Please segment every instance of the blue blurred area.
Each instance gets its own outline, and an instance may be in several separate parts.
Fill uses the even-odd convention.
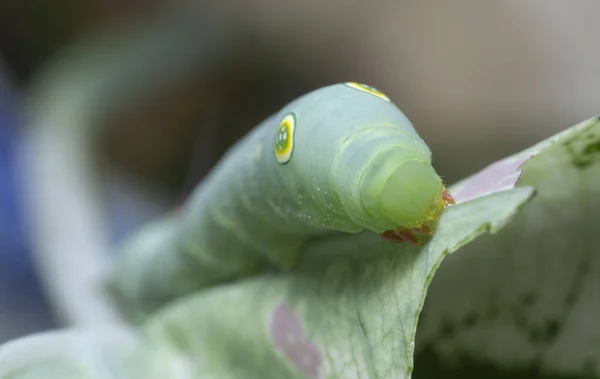
[[[46,301],[43,295],[33,267],[32,260],[28,250],[28,241],[20,208],[21,200],[19,196],[17,177],[16,156],[19,132],[17,111],[16,106],[18,102],[17,96],[10,85],[0,63],[0,343],[18,337],[49,328],[54,326]]]

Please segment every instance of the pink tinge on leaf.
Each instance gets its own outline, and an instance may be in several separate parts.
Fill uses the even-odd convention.
[[[272,312],[269,328],[270,335],[275,347],[283,353],[306,378],[313,379],[318,379],[320,376],[320,371],[322,363],[322,356],[318,347],[309,340],[303,328],[300,320],[289,306],[284,303],[280,303]]]
[[[493,163],[476,174],[466,179],[452,195],[458,203],[462,202],[503,190],[514,188],[522,172],[522,167],[533,155],[528,154],[523,156],[510,157]]]

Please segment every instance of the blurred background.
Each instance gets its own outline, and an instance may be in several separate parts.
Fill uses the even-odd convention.
[[[22,179],[29,166],[19,163],[20,148],[43,126],[60,137],[62,121],[74,124],[69,127],[94,130],[89,144],[99,168],[109,249],[143,223],[164,213],[181,202],[230,145],[258,123],[295,97],[324,85],[342,81],[360,81],[381,89],[403,110],[433,151],[435,166],[449,184],[495,160],[522,149],[584,119],[600,113],[600,54],[596,46],[600,28],[594,17],[600,10],[600,3],[593,1],[554,2],[545,0],[489,2],[467,1],[362,1],[352,0],[283,2],[272,0],[206,2],[143,0],[3,0],[0,9],[0,342],[61,324],[60,315],[50,307],[52,294],[42,288],[39,270],[39,233],[30,233],[27,206],[26,186],[41,182]],[[54,195],[56,207],[70,208],[69,190]],[[55,166],[57,180],[71,172],[67,166]],[[69,218],[53,220],[68,228]]]

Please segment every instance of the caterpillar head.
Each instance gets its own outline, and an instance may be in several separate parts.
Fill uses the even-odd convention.
[[[418,228],[429,222],[437,220],[446,205],[444,184],[431,164],[431,152],[402,112],[383,93],[372,87],[352,82],[322,88],[303,97],[284,108],[280,114],[278,128],[274,133],[273,155],[291,192],[306,194],[325,208],[334,204],[338,215],[365,229],[379,233],[400,228]]]

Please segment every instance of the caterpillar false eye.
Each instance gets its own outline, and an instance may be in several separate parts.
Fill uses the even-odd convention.
[[[290,113],[283,118],[278,127],[274,143],[274,151],[275,157],[278,163],[283,164],[287,163],[291,160],[294,148],[294,139],[296,119],[293,113]]]
[[[361,91],[365,92],[378,97],[390,103],[390,99],[384,94],[380,91],[373,87],[367,85],[354,82],[348,82],[344,84],[351,88]]]

